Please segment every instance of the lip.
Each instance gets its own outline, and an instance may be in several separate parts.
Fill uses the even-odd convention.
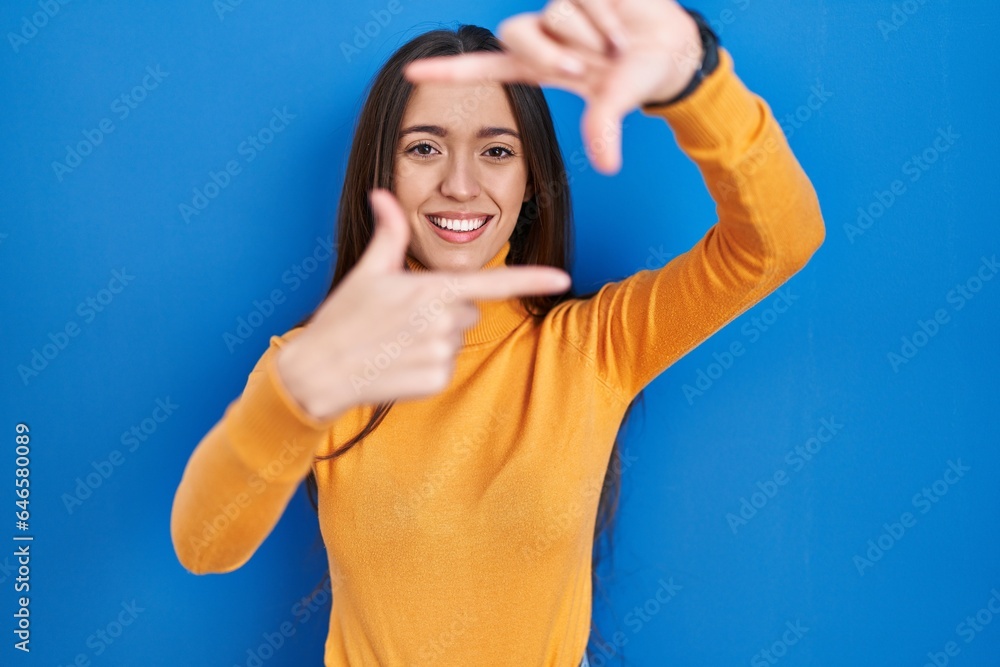
[[[495,216],[488,214],[480,214],[453,212],[435,212],[426,214],[422,216],[428,224],[440,238],[450,243],[459,244],[469,243],[481,236],[494,220]],[[485,217],[487,218],[486,222],[476,230],[467,232],[461,232],[443,229],[434,224],[428,216],[441,217],[460,220],[475,219]]]

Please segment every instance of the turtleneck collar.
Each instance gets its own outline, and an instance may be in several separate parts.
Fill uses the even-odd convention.
[[[529,316],[518,296],[502,300],[470,300],[479,308],[480,319],[464,332],[464,346],[493,341],[505,336]],[[494,256],[479,271],[484,271],[504,267],[510,250],[509,239]],[[407,252],[405,259],[407,268],[412,272],[426,272],[430,270]]]

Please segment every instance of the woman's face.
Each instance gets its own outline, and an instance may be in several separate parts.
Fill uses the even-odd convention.
[[[526,160],[515,120],[504,90],[498,82],[475,86],[463,84],[421,83],[414,88],[405,110],[395,153],[395,193],[411,226],[410,254],[430,270],[478,270],[497,253],[510,236],[523,203],[531,197]],[[470,231],[450,231],[437,227],[464,219]]]

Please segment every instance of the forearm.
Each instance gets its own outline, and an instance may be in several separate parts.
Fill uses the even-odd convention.
[[[602,380],[619,389],[621,399],[627,402],[666,368],[755,304],[801,269],[825,238],[824,224],[814,188],[792,153],[769,107],[734,75],[730,56],[722,49],[719,66],[689,98],[658,109],[643,107],[646,113],[664,118],[670,125],[680,146],[696,163],[717,206],[718,220],[695,246],[657,270],[643,270],[620,282],[607,284],[592,300],[570,306],[560,324],[568,340],[594,361]]]
[[[299,483],[270,479],[265,470],[250,467],[235,451],[225,432],[224,421],[219,421],[209,432],[191,455],[175,496],[171,517],[171,534],[177,558],[185,568],[196,574],[229,572],[244,565],[275,527]],[[274,443],[277,454],[283,449],[279,443]],[[281,464],[276,456],[276,466]]]
[[[227,408],[224,416],[205,436],[191,455],[176,493],[171,516],[171,533],[178,560],[193,573],[229,572],[243,565],[272,531],[296,489],[309,471],[316,452],[328,441],[330,422],[318,423],[301,410],[282,383],[275,363],[275,353],[284,341],[276,336],[251,373],[242,395]]]
[[[776,286],[800,269],[824,241],[825,229],[817,196],[811,182],[792,152],[780,127],[766,102],[748,89],[734,73],[731,54],[720,48],[720,65],[692,96],[676,104],[663,107],[644,107],[644,112],[664,118],[672,128],[679,146],[697,165],[716,204],[719,221],[714,230],[725,253],[719,257],[739,281],[759,279],[763,285]]]

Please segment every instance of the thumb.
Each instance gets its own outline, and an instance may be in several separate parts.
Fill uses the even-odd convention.
[[[585,145],[591,162],[597,170],[607,175],[616,174],[621,166],[621,144],[622,122],[621,117],[613,110],[606,106],[599,106],[600,103],[592,103],[585,111],[581,124]]]
[[[399,202],[389,190],[377,188],[368,193],[375,220],[375,228],[373,237],[358,263],[362,273],[388,273],[402,271],[403,264],[410,237],[410,228]]]
[[[646,83],[640,79],[642,68],[622,68],[607,79],[598,94],[590,99],[581,122],[581,130],[593,164],[602,172],[609,175],[617,173],[622,166],[622,143],[623,119],[639,102],[635,92],[641,90]]]

